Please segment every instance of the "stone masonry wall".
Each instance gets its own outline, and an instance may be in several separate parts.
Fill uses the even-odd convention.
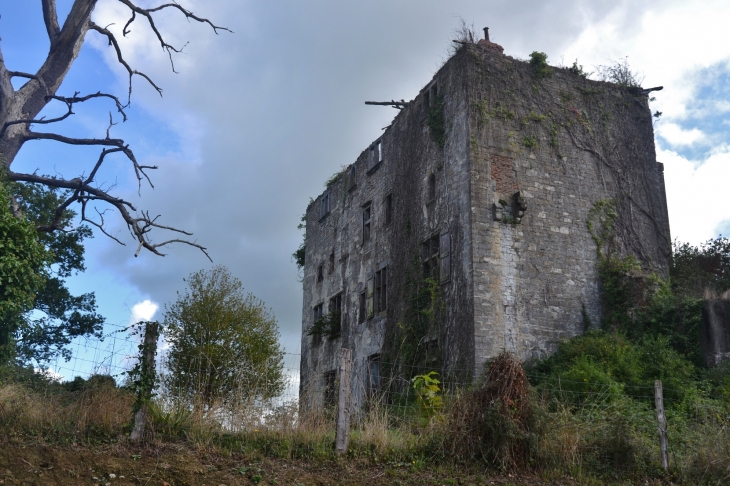
[[[651,118],[645,97],[608,83],[589,81],[564,69],[553,69],[553,77],[536,79],[528,63],[475,48],[464,48],[464,69],[469,70],[470,123],[474,267],[475,369],[479,370],[484,362],[504,350],[517,354],[522,360],[544,356],[554,351],[558,343],[600,323],[600,296],[596,270],[597,248],[586,223],[597,200],[614,200],[617,205],[619,220],[610,252],[633,255],[646,267],[667,275],[670,240],[662,173],[655,159]],[[497,221],[501,201],[511,208],[514,218]],[[521,214],[513,196],[518,191],[527,208]]]
[[[446,65],[410,105],[398,114],[389,128],[348,167],[332,183],[306,210],[306,253],[303,280],[303,323],[301,377],[301,395],[309,404],[321,404],[326,383],[325,374],[336,369],[337,350],[342,346],[353,349],[354,372],[353,389],[354,405],[357,409],[366,397],[369,377],[368,362],[379,354],[382,368],[407,379],[416,366],[398,344],[411,326],[413,287],[422,284],[421,247],[431,237],[450,236],[450,276],[438,285],[444,305],[434,329],[425,329],[415,339],[415,346],[436,355],[433,365],[447,369],[471,368],[473,360],[473,324],[471,304],[471,270],[468,151],[467,138],[469,120],[463,87]],[[342,335],[334,340],[323,335],[321,342],[306,333],[314,321],[313,307],[323,303],[326,313],[329,299],[340,292],[343,297]],[[368,279],[385,266],[388,270],[387,310],[367,319],[361,316],[359,301],[361,293],[366,292]],[[428,107],[443,96],[444,118],[449,120],[444,148],[435,141],[428,123]],[[370,241],[363,241],[363,210],[368,203],[371,211]],[[392,197],[392,221],[386,222],[386,197]],[[330,213],[320,214],[323,198],[329,198]],[[382,151],[382,163],[376,161],[378,141]],[[319,265],[325,266],[322,281],[317,278]],[[334,259],[334,268],[329,272],[329,262]],[[435,198],[429,193],[434,184]]]

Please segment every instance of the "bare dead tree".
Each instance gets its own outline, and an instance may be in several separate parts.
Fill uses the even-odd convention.
[[[49,54],[36,74],[9,70],[0,51],[0,166],[5,170],[7,180],[40,184],[69,190],[69,196],[56,210],[52,223],[37,227],[38,231],[52,232],[62,230],[60,223],[64,210],[74,203],[81,206],[81,219],[98,228],[106,235],[123,245],[121,241],[106,230],[104,216],[106,210],[100,211],[95,207],[97,203],[108,205],[121,216],[137,243],[136,257],[143,248],[163,257],[160,248],[172,243],[183,243],[199,249],[209,258],[206,248],[196,242],[174,237],[161,243],[155,243],[150,238],[151,229],[161,229],[188,236],[193,234],[180,229],[159,224],[159,216],[151,217],[148,211],[137,210],[131,202],[111,195],[95,178],[109,154],[120,153],[131,163],[138,181],[138,191],[144,181],[153,187],[147,172],[158,167],[140,165],[125,140],[110,137],[110,130],[114,124],[111,112],[109,124],[104,138],[75,138],[52,132],[37,132],[32,130],[33,125],[48,126],[62,121],[74,114],[74,107],[89,100],[101,98],[110,100],[123,121],[128,120],[125,110],[130,104],[133,77],[140,77],[162,95],[162,90],[148,75],[132,68],[125,59],[116,36],[108,28],[97,25],[90,18],[98,0],[75,0],[68,16],[61,28],[56,11],[56,0],[41,0],[44,21],[50,44]],[[85,95],[62,96],[56,93],[80,51],[89,30],[106,37],[110,47],[114,49],[119,63],[126,69],[129,77],[127,98],[124,102],[112,94],[99,92]],[[11,169],[14,160],[25,143],[34,140],[50,140],[68,145],[97,146],[103,149],[89,174],[70,179],[15,172]],[[131,0],[117,0],[129,9],[130,15],[121,34],[127,36],[131,24],[141,16],[153,31],[163,50],[167,52],[174,72],[173,55],[183,50],[167,43],[155,23],[155,14],[166,9],[177,11],[187,19],[210,26],[216,34],[220,31],[231,31],[197,15],[175,2],[162,4],[152,8],[141,8]],[[63,115],[53,118],[39,117],[40,112],[52,102],[65,104],[67,110]],[[28,80],[17,91],[12,84],[12,78],[23,78]]]

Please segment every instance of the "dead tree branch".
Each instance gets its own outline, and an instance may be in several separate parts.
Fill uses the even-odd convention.
[[[208,259],[212,261],[205,247],[197,243],[181,239],[173,239],[160,243],[153,243],[149,238],[149,232],[154,228],[166,230],[191,236],[192,233],[169,226],[158,223],[159,215],[152,218],[147,211],[140,211],[138,215],[132,215],[129,211],[138,212],[131,202],[112,196],[105,191],[91,185],[94,176],[106,156],[111,153],[121,151],[120,149],[103,150],[92,174],[84,180],[80,178],[69,180],[59,178],[11,172],[7,174],[9,181],[42,184],[46,186],[72,190],[71,195],[57,208],[54,219],[51,224],[36,227],[38,231],[50,232],[58,230],[63,212],[73,203],[81,203],[81,220],[95,226],[104,234],[122,245],[127,246],[120,239],[108,232],[105,226],[104,211],[99,211],[95,208],[99,221],[88,216],[87,205],[91,202],[102,202],[113,206],[124,220],[131,234],[137,240],[138,246],[134,256],[139,256],[140,249],[144,248],[159,256],[166,256],[157,249],[173,243],[183,243],[201,250]]]
[[[167,230],[190,237],[191,233],[158,223],[159,216],[152,218],[146,211],[138,211],[129,201],[110,195],[111,187],[104,187],[96,180],[107,155],[122,153],[132,164],[137,180],[139,194],[143,180],[153,186],[146,170],[158,168],[139,164],[135,155],[124,140],[111,137],[110,130],[115,124],[111,111],[105,138],[73,138],[52,131],[38,132],[32,130],[33,125],[51,126],[68,118],[80,104],[90,100],[104,98],[112,101],[123,122],[127,120],[127,109],[131,100],[133,76],[141,76],[162,96],[162,89],[146,74],[133,68],[127,61],[113,32],[94,23],[90,18],[98,0],[74,0],[62,26],[59,25],[56,0],[41,0],[43,20],[50,43],[50,47],[46,60],[36,73],[9,70],[0,51],[0,108],[0,168],[6,168],[9,180],[43,185],[69,190],[66,199],[56,208],[49,224],[37,227],[38,231],[63,231],[61,224],[64,212],[73,204],[80,204],[82,219],[119,243],[124,244],[107,230],[104,213],[109,209],[113,209],[120,214],[131,234],[138,244],[135,256],[144,248],[158,255],[163,255],[159,249],[173,243],[183,243],[199,249],[210,259],[205,248],[197,243],[177,238],[170,239],[161,243],[154,243],[150,237],[152,229]],[[126,70],[129,80],[126,104],[114,95],[100,91],[82,96],[77,91],[71,96],[61,96],[56,93],[78,55],[89,29],[106,37],[108,43],[115,51],[118,63]],[[88,146],[99,146],[102,150],[89,175],[68,179],[12,172],[11,166],[22,146],[30,140],[49,140],[69,145]],[[167,52],[174,72],[173,54],[182,52],[184,45],[178,48],[167,42],[155,22],[154,15],[162,10],[171,9],[182,13],[187,20],[209,25],[217,35],[220,31],[231,31],[195,14],[173,1],[150,8],[143,8],[135,4],[135,0],[117,0],[131,10],[131,16],[122,29],[122,35],[127,36],[131,25],[139,15],[144,17],[162,47]],[[42,110],[53,101],[64,103],[67,111],[51,118],[41,115]],[[15,77],[28,79],[17,91],[10,81]],[[108,208],[100,212],[95,203],[105,204]]]
[[[90,100],[89,99],[106,97],[114,100],[118,111],[123,117],[123,121],[128,120],[124,109],[129,105],[122,105],[117,97],[110,94],[98,92],[97,93],[79,97],[77,91],[73,97],[67,97],[52,95],[46,97],[50,100],[57,100],[67,104],[67,112],[61,116],[55,118],[47,119],[43,117],[39,119],[25,119],[6,121],[0,131],[0,139],[4,135],[6,130],[11,126],[17,124],[25,124],[29,125],[36,124],[49,124],[59,122],[64,120],[73,114],[73,104],[80,103]],[[33,79],[39,79],[34,76]]]
[[[403,100],[398,101],[392,100],[388,102],[383,102],[365,101],[366,106],[367,105],[390,106],[400,110],[406,107],[410,102],[406,102]]]
[[[113,33],[107,29],[90,22],[90,29],[94,30],[107,37],[109,45],[114,47],[117,57],[118,62],[127,70],[129,78],[128,97],[128,103],[130,102],[132,91],[132,79],[133,75],[137,75],[143,78],[157,91],[160,96],[162,96],[162,89],[155,84],[149,76],[142,72],[132,69],[130,65],[127,63],[122,54],[121,49]]]
[[[187,19],[192,19],[199,22],[209,24],[217,35],[219,30],[231,31],[224,27],[217,26],[207,19],[198,17],[191,12],[185,9],[176,3],[172,3],[164,4],[154,8],[148,9],[140,8],[129,0],[118,0],[132,10],[132,15],[123,28],[123,35],[125,36],[130,32],[128,28],[136,20],[136,14],[140,14],[146,18],[151,28],[156,36],[162,47],[168,54],[173,72],[175,71],[172,53],[181,53],[185,46],[178,49],[166,42],[154,23],[152,13],[168,8],[176,9],[183,13]]]
[[[59,26],[56,8],[56,4],[55,0],[42,0],[42,5],[44,24],[45,24],[51,46],[52,48],[56,42],[61,31]]]

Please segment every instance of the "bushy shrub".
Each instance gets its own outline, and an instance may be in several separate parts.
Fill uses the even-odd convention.
[[[648,336],[637,341],[631,341],[621,334],[594,330],[560,345],[556,354],[530,368],[533,380],[537,385],[556,392],[568,401],[580,403],[593,400],[615,400],[624,395],[651,398],[654,380],[662,380],[668,405],[680,404],[688,394],[695,395],[697,390],[694,381],[698,371],[691,362],[671,347],[668,338],[663,336]]]
[[[546,78],[552,76],[553,73],[547,62],[547,54],[542,52],[534,51],[530,55],[530,60],[529,62],[533,72],[533,74],[536,78],[541,79]]]

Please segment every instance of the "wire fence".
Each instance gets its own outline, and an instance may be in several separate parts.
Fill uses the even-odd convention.
[[[140,345],[143,339],[132,332],[133,326],[128,326],[106,323],[105,332],[100,338],[94,337],[77,338],[73,344],[71,357],[67,360],[59,356],[48,362],[34,364],[37,371],[58,382],[69,382],[78,377],[86,380],[95,375],[109,375],[120,385],[127,383],[131,371],[140,358]],[[297,400],[299,392],[300,353],[284,352],[282,356],[284,389],[277,398],[279,402]],[[165,361],[168,347],[163,334],[158,341],[156,366],[159,374],[165,374]]]

